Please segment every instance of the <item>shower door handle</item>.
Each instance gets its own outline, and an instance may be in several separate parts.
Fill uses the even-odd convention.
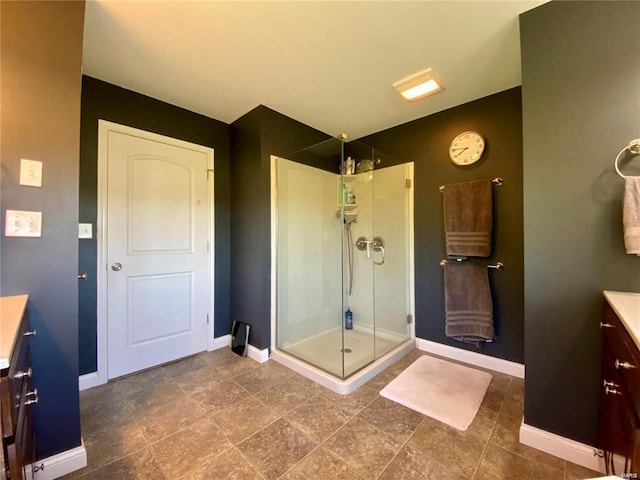
[[[372,257],[372,261],[374,265],[383,265],[385,261],[385,250],[383,246],[376,246],[378,247],[373,247],[374,253]],[[375,252],[381,252],[380,260],[376,262]]]
[[[371,246],[373,250],[372,259],[372,263],[375,265],[383,265],[385,261],[385,255],[384,240],[380,237],[375,237],[371,242]],[[376,261],[376,252],[382,253]]]

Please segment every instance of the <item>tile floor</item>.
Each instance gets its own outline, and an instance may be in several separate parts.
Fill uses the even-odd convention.
[[[238,357],[226,349],[201,354],[181,361],[117,380],[81,393],[82,433],[88,456],[88,466],[64,478],[83,479],[166,479],[314,480],[509,479],[580,479],[593,477],[599,474],[517,443],[523,407],[523,381],[492,371],[494,377],[478,414],[467,432],[462,432],[380,397],[378,391],[423,353],[415,350],[350,395],[341,397],[273,361],[260,365],[252,360]]]

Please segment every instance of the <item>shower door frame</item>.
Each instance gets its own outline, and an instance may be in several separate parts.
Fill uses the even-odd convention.
[[[299,359],[287,366],[340,394],[350,393],[383,370],[388,364],[380,368],[379,360],[388,359],[395,361],[405,355],[408,351],[406,347],[407,342],[413,342],[411,349],[415,347],[416,338],[415,331],[415,298],[414,225],[415,221],[414,212],[414,162],[406,162],[408,177],[411,183],[408,204],[409,223],[408,227],[409,295],[409,314],[412,319],[410,330],[410,336],[407,341],[397,346],[390,352],[376,359],[372,363],[357,371],[345,378],[338,377],[316,366]],[[278,227],[277,194],[277,159],[289,160],[272,154],[270,160],[270,238],[271,242],[270,293],[270,336],[271,356],[282,358],[282,356],[296,358],[277,348],[277,231]],[[296,362],[304,363],[308,369],[296,366]]]

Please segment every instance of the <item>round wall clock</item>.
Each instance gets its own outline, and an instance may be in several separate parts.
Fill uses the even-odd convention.
[[[456,136],[451,143],[449,149],[449,155],[452,162],[457,165],[470,165],[478,161],[482,157],[485,147],[485,141],[482,135],[473,131],[465,131]]]

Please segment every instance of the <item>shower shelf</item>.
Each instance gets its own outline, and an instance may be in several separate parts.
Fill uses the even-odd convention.
[[[348,204],[346,203],[344,204],[338,204],[338,209],[344,207],[345,210],[351,210],[359,208],[357,203]]]
[[[353,174],[355,175],[341,175],[341,180],[342,178],[343,183],[350,183],[356,180],[357,179],[357,175]]]

